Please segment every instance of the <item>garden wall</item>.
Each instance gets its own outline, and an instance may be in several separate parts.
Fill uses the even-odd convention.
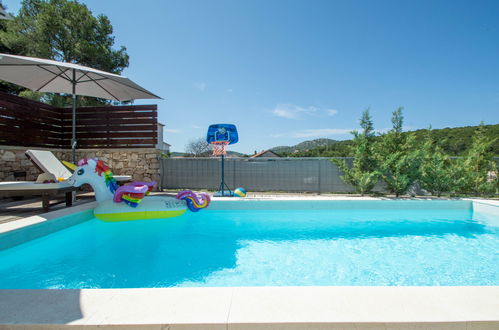
[[[320,193],[331,192],[353,192],[353,187],[347,184],[341,179],[338,167],[327,158],[225,158],[225,180],[230,188],[243,187],[249,191],[316,192]],[[169,158],[160,160],[161,168],[161,183],[160,188],[167,189],[201,189],[218,190],[220,183],[220,158]]]
[[[118,149],[77,149],[77,159],[86,158],[98,158],[104,160],[115,174],[124,175],[131,175],[133,180],[142,181],[160,181],[159,168],[160,151],[154,148],[140,148],[126,149],[120,148]],[[32,181],[36,179],[40,172],[25,155],[25,150],[34,148],[4,146],[0,146],[0,181],[4,181],[25,180]],[[63,160],[70,161],[71,155],[71,150],[63,149],[51,149],[35,148],[39,150],[51,150],[58,159]],[[26,172],[26,177],[14,177],[14,172]]]
[[[318,193],[344,193],[353,192],[354,188],[341,179],[341,173],[337,165],[330,161],[330,158],[225,158],[225,180],[230,188],[243,187],[249,191],[313,192]],[[220,183],[221,162],[219,158],[169,158],[160,160],[161,172],[161,189],[199,189],[218,190]],[[413,195],[422,195],[426,194],[417,184],[409,189],[408,194]],[[374,190],[380,192],[387,192],[381,181]],[[348,162],[354,158],[345,157]],[[499,164],[499,158],[495,158],[495,161]]]

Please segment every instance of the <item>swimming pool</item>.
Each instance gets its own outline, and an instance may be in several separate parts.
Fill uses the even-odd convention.
[[[214,202],[208,210],[171,219],[107,223],[92,219],[0,252],[0,288],[115,288],[249,286],[463,286],[499,285],[499,226],[498,207],[490,206],[491,212],[478,212],[471,201],[244,201]]]

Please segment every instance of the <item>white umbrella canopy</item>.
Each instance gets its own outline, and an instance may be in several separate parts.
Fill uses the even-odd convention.
[[[0,53],[0,79],[39,92],[43,92],[64,93],[73,95],[73,137],[71,143],[73,151],[73,163],[75,159],[76,137],[75,126],[76,117],[75,113],[76,107],[76,96],[80,95],[100,98],[118,101],[127,101],[137,99],[159,99],[160,97],[152,93],[125,77],[118,75],[71,63],[60,62],[52,60],[6,54]]]
[[[11,20],[14,18],[9,14],[7,13],[5,9],[0,6],[0,21],[1,19],[6,20]]]
[[[136,99],[158,99],[159,97],[138,85],[126,77],[71,63],[65,63],[52,60],[5,54],[0,53],[0,79],[40,92],[48,92],[72,94],[95,97],[118,101],[126,101]]]

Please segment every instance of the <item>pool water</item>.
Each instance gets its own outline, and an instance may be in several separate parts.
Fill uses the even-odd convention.
[[[451,207],[427,209],[419,206],[390,209],[377,208],[341,209],[314,208],[305,203],[293,209],[243,209],[225,210],[220,207],[169,219],[107,223],[93,219],[9,249],[0,252],[0,288],[117,288],[231,286],[290,286],[329,285],[378,286],[499,285],[499,227],[492,226],[475,215],[472,208]]]

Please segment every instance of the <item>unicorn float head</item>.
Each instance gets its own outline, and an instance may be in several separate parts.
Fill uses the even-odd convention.
[[[99,204],[94,210],[95,217],[105,221],[121,221],[132,220],[165,218],[177,216],[183,214],[188,209],[194,212],[207,207],[210,202],[210,198],[208,194],[204,193],[197,195],[191,191],[187,190],[179,192],[176,197],[162,196],[150,196],[146,197],[152,190],[157,182],[134,182],[121,186],[117,184],[109,167],[101,160],[93,158],[84,158],[79,161],[77,166],[64,161],[64,164],[75,171],[67,181],[70,184],[76,187],[86,184],[91,185],[95,192],[96,199]]]
[[[91,185],[95,192],[95,197],[98,202],[102,202],[109,199],[113,199],[115,193],[118,188],[118,186],[109,167],[101,160],[93,158],[84,158],[79,161],[77,165],[66,162],[64,164],[74,170],[73,174],[67,179],[68,183],[76,187],[79,187],[84,184],[88,184]]]

